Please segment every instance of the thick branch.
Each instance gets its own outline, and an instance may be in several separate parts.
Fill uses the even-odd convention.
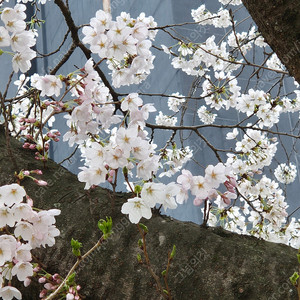
[[[294,76],[297,81],[300,82],[300,4],[300,0],[276,0],[278,1],[270,0],[242,0],[259,29],[266,41],[276,53],[280,60],[286,67],[291,75]]]

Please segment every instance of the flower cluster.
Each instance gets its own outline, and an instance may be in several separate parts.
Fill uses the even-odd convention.
[[[16,276],[19,281],[23,281],[25,286],[30,285],[30,277],[33,276],[34,268],[31,262],[32,260],[31,250],[42,246],[44,247],[47,245],[51,247],[55,244],[55,237],[59,236],[59,231],[55,226],[55,216],[59,215],[60,211],[56,209],[52,209],[47,211],[42,210],[36,213],[30,205],[31,201],[28,197],[27,202],[23,201],[26,194],[24,188],[17,184],[5,185],[0,187],[0,228],[6,228],[13,231],[11,234],[4,233],[0,235],[0,290],[0,296],[4,299],[12,299],[13,296],[21,300],[21,294],[16,288],[6,285],[6,280],[10,282],[13,276]]]
[[[152,61],[155,59],[150,50],[152,44],[151,39],[155,38],[155,32],[149,28],[157,26],[152,17],[146,17],[143,13],[136,19],[131,18],[129,14],[123,12],[114,22],[111,18],[111,15],[99,9],[94,18],[91,19],[90,26],[84,26],[83,31],[84,36],[83,42],[91,45],[90,49],[94,53],[98,54],[100,58],[106,58],[109,68],[112,72],[112,79],[114,87],[119,87],[123,85],[137,84],[146,78],[153,67]]]
[[[159,113],[156,117],[155,120],[157,125],[166,126],[175,126],[177,122],[177,117],[173,117],[163,114],[160,110]]]
[[[284,163],[282,164],[281,164],[275,169],[274,174],[277,180],[282,183],[287,184],[293,183],[297,175],[297,170],[295,165],[291,163],[288,165]]]
[[[168,100],[168,105],[169,109],[173,111],[173,112],[177,112],[179,111],[179,107],[183,105],[182,104],[186,102],[185,98],[177,92],[172,94],[173,97],[169,97]]]
[[[177,182],[181,187],[181,194],[180,201],[181,203],[188,198],[188,191],[190,190],[192,195],[194,196],[194,205],[198,206],[202,204],[204,200],[212,200],[221,197],[224,205],[226,206],[230,204],[231,200],[237,198],[235,189],[236,185],[235,179],[231,170],[229,167],[225,167],[222,163],[218,163],[216,166],[210,165],[205,169],[205,176],[197,175],[199,176],[193,176],[190,171],[186,170],[182,170],[182,174],[177,178]],[[227,190],[227,191],[223,193],[217,190],[219,188],[220,184],[224,184]]]
[[[168,184],[149,182],[144,183],[140,193],[136,197],[128,199],[128,201],[122,205],[122,213],[129,214],[129,218],[132,223],[138,223],[142,217],[149,219],[152,215],[151,209],[157,205],[163,206],[165,210],[168,209],[175,209],[177,204],[181,204],[188,199],[188,191],[190,190],[193,196],[195,196],[194,203],[196,205],[201,205],[204,200],[212,200],[220,195],[226,205],[228,205],[232,199],[236,199],[236,193],[235,189],[236,183],[229,168],[226,168],[221,162],[215,166],[209,165],[205,171],[205,177],[201,176],[194,176],[187,170],[182,170],[182,174],[177,178],[177,183],[172,182]],[[222,182],[228,191],[223,193],[217,190]]]
[[[273,142],[268,139],[267,135],[258,130],[248,129],[244,135],[242,141],[237,141],[235,150],[241,154],[228,154],[227,165],[232,167],[236,174],[246,173],[250,171],[254,171],[255,172],[264,167],[270,165],[275,154],[277,150],[277,142]],[[232,136],[237,135],[233,131]]]
[[[25,9],[26,11],[26,6],[22,4],[18,4],[11,8],[5,7],[1,14],[1,19],[6,27],[0,26],[0,47],[5,47],[10,46],[14,54],[12,61],[13,70],[17,73],[18,71],[25,72],[29,70],[31,66],[31,61],[36,55],[35,51],[30,48],[36,44],[35,35],[36,35],[35,31],[26,29],[26,21],[25,23],[26,16]],[[1,50],[1,54],[4,52]]]
[[[207,110],[206,106],[201,106],[197,111],[198,116],[201,121],[205,124],[213,124],[217,115],[212,113],[211,112]]]
[[[191,150],[189,146],[179,149],[177,148],[175,142],[172,146],[172,149],[167,148],[167,149],[162,150],[162,155],[161,153],[162,158],[167,161],[163,164],[165,171],[159,174],[159,178],[165,176],[170,177],[172,176],[179,171],[180,171],[184,164],[185,164],[191,159],[193,155],[193,151]]]
[[[98,135],[101,129],[106,130],[113,124],[119,123],[121,118],[120,116],[114,115],[115,107],[111,102],[112,98],[107,87],[105,87],[98,74],[93,68],[93,60],[89,59],[82,70],[83,74],[78,75],[70,80],[73,95],[77,98],[76,103],[74,100],[71,111],[71,115],[66,115],[67,123],[70,129],[63,137],[63,141],[68,141],[70,146],[74,146],[74,143],[81,144],[91,136],[89,135]],[[77,102],[78,106],[73,107]]]
[[[300,245],[299,239],[300,237],[299,222],[294,219],[287,225],[286,220],[287,214],[286,210],[288,206],[285,201],[282,190],[278,186],[278,184],[265,176],[263,176],[260,180],[254,181],[250,177],[242,179],[238,181],[237,188],[242,197],[240,200],[242,204],[240,207],[236,206],[225,208],[220,201],[216,209],[212,208],[208,224],[211,226],[215,226],[219,223],[229,230],[242,234],[250,234],[270,241],[288,244],[298,249]]]
[[[49,127],[51,127],[55,119],[54,115],[66,109],[66,105],[60,101],[55,101],[43,100],[39,97],[50,96],[59,96],[62,86],[62,82],[60,78],[52,75],[41,76],[35,74],[28,78],[23,74],[21,74],[19,79],[14,82],[18,89],[17,97],[22,97],[22,101],[17,101],[11,105],[11,111],[13,118],[10,119],[9,125],[12,135],[16,135],[23,138],[24,143],[23,147],[27,149],[36,150],[36,159],[41,160],[47,160],[50,141],[59,141],[60,133],[58,130],[50,130]]]
[[[147,132],[143,130],[145,123],[149,116],[149,112],[155,111],[154,107],[150,104],[143,105],[142,99],[135,92],[122,99],[121,110],[128,113],[128,125],[126,129],[124,126],[114,127],[111,131],[110,140],[102,139],[98,134],[98,138],[94,135],[94,140],[81,146],[81,150],[85,159],[85,167],[80,168],[83,170],[78,174],[79,180],[86,183],[85,188],[105,182],[110,177],[114,174],[114,170],[121,168],[131,171],[136,165],[136,173],[137,177],[146,180],[150,179],[157,171],[160,165],[159,161],[160,159],[159,155],[156,155],[154,150],[156,146],[154,144],[150,144],[147,138]],[[112,118],[108,119],[110,115],[104,120],[107,120],[108,127],[106,127],[108,133],[113,120]],[[72,124],[73,128],[79,128],[77,123],[76,127]],[[104,111],[99,110],[102,114],[104,118]],[[120,119],[115,116],[118,123]],[[85,123],[89,119],[85,117]],[[76,110],[76,107],[73,111],[72,116]],[[111,110],[109,114],[114,113]],[[97,135],[98,131],[93,133]]]

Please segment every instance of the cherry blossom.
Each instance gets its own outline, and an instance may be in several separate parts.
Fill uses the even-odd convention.
[[[125,214],[129,214],[129,218],[131,222],[137,224],[140,220],[143,217],[147,219],[150,219],[152,215],[151,210],[151,209],[143,199],[138,197],[134,197],[127,200],[127,202],[122,205],[121,213]]]

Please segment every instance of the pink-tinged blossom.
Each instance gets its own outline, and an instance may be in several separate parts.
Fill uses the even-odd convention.
[[[21,221],[17,223],[14,231],[14,235],[17,237],[21,237],[26,241],[30,241],[34,233],[34,228],[32,224],[28,222],[22,221]]]
[[[36,82],[35,87],[41,91],[41,96],[51,96],[55,95],[57,98],[60,94],[60,91],[62,87],[62,81],[57,77],[53,75],[47,75],[43,76],[40,76],[39,80]]]
[[[144,180],[148,180],[153,177],[152,176],[154,173],[155,175],[160,165],[159,160],[160,157],[157,155],[153,155],[153,156],[148,158],[145,160],[140,162],[137,166],[137,176],[143,179]]]
[[[0,245],[0,266],[3,266],[7,261],[11,261],[12,257],[12,253],[11,248],[9,244],[5,243],[2,242]]]
[[[17,204],[22,202],[24,197],[26,194],[24,188],[17,184],[12,184],[8,185],[5,185],[0,187],[0,204],[5,204],[8,206],[12,206],[13,204]]]
[[[31,252],[30,252],[32,248],[29,244],[22,244],[18,246],[14,254],[14,256],[17,261],[24,262],[30,262],[32,259]]]
[[[0,298],[1,296],[3,300],[13,300],[11,299],[15,298],[19,300],[22,299],[22,296],[19,290],[18,290],[14,287],[10,286],[6,286],[1,288],[0,289]]]
[[[176,196],[176,201],[178,204],[182,204],[188,200],[188,191],[182,188],[184,187],[181,186],[179,191]]]
[[[210,189],[210,185],[207,180],[203,176],[199,175],[200,176],[194,176],[193,179],[191,187],[191,190],[192,194],[196,196],[197,198],[204,199],[208,197],[208,192]]]
[[[75,298],[74,294],[68,293],[66,296],[66,300],[71,300],[75,299]]]
[[[14,52],[21,52],[28,49],[36,44],[36,39],[35,41],[34,33],[31,31],[22,31],[24,32],[14,33],[11,37],[11,47]]]
[[[141,198],[147,203],[149,207],[154,207],[157,203],[161,203],[164,196],[164,184],[160,183],[146,182],[144,185],[141,192]]]
[[[137,145],[137,134],[138,132],[137,127],[133,127],[126,129],[123,127],[122,127],[118,129],[116,135],[116,141],[117,145],[123,149],[131,150],[131,149],[133,146]]]
[[[173,182],[172,182],[165,186],[164,187],[163,192],[163,196],[160,203],[162,204],[165,211],[167,210],[165,209],[175,209],[177,206],[177,204],[175,200],[176,195],[179,193],[180,189],[179,185]]]
[[[224,165],[222,163],[218,163],[216,166],[210,165],[205,169],[205,178],[207,183],[213,188],[218,188],[219,185],[227,180],[225,173],[226,170]]]
[[[36,52],[29,48],[24,51],[21,52],[17,52],[14,56],[12,60],[12,66],[15,73],[16,73],[20,70],[23,73],[27,72],[30,69],[31,65],[31,60],[36,57]]]
[[[21,204],[14,205],[12,208],[12,212],[14,215],[14,219],[15,217],[16,222],[21,221],[21,219],[27,219],[31,217],[33,213],[32,209],[30,205],[26,203],[19,203]]]
[[[90,168],[84,167],[80,167],[81,171],[82,170],[78,175],[78,180],[81,182],[86,182],[85,189],[89,189],[92,185],[100,185],[98,184],[103,183],[106,181],[107,169],[103,166],[99,166],[97,167]]]
[[[19,281],[23,281],[28,277],[32,276],[33,274],[33,268],[31,263],[27,262],[18,262],[12,269],[12,275],[14,276],[16,275]]]
[[[118,146],[114,148],[110,150],[112,151],[107,152],[106,159],[108,166],[113,169],[117,169],[120,167],[122,168],[127,165],[129,156],[130,154],[130,149],[122,148]]]
[[[137,22],[134,27],[133,30],[132,36],[136,39],[140,41],[145,40],[148,36],[148,30],[147,25],[141,22]]]
[[[189,190],[191,187],[193,183],[193,176],[191,172],[189,170],[183,169],[182,172],[182,174],[178,176],[177,181],[177,183],[181,184],[183,189],[185,190]]]
[[[0,47],[5,47],[10,45],[10,37],[8,31],[2,26],[0,26]]]
[[[148,205],[142,198],[135,197],[127,200],[127,202],[122,205],[121,212],[124,214],[129,214],[129,219],[131,223],[137,224],[140,220],[143,217],[147,219],[150,219],[152,215],[151,209]]]
[[[121,107],[122,111],[128,111],[126,110],[132,111],[137,110],[139,106],[141,106],[143,103],[142,99],[139,97],[137,93],[132,93],[130,94],[124,98],[124,99],[121,103]]]
[[[13,227],[15,224],[16,220],[13,214],[12,209],[9,209],[11,208],[4,206],[6,207],[0,207],[0,228],[5,227],[7,225],[11,227]]]
[[[141,160],[145,160],[150,154],[152,152],[150,146],[149,142],[140,138],[141,137],[137,137],[133,146],[131,150],[132,155],[137,159]]]

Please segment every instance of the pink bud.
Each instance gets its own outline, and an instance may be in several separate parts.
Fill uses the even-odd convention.
[[[60,275],[57,273],[55,273],[52,277],[52,279],[56,281],[56,280],[60,279]]]
[[[25,130],[26,128],[26,126],[20,126],[20,130]]]
[[[25,174],[23,175],[29,176],[30,174],[31,173],[27,170],[26,169],[23,173]]]
[[[42,180],[35,180],[35,184],[36,183],[40,186],[47,186],[47,182]]]
[[[39,272],[40,271],[40,267],[38,266],[34,268],[33,271],[34,272]]]
[[[44,277],[42,277],[38,279],[38,282],[41,283],[45,283],[46,282],[46,278]]]
[[[41,170],[38,169],[31,171],[36,174],[41,175],[43,174]]]
[[[36,144],[30,144],[29,149],[34,150],[36,148]]]
[[[34,118],[31,118],[27,119],[27,122],[31,123],[35,123],[36,121],[36,119]]]
[[[48,291],[44,289],[44,290],[41,291],[39,295],[40,298],[42,298],[46,296]]]
[[[31,281],[31,279],[27,277],[24,281],[24,286],[27,287],[30,285]]]
[[[109,176],[113,177],[115,174],[115,170],[110,170],[109,172]]]
[[[22,147],[25,149],[28,149],[31,144],[27,142],[25,142]]]
[[[44,288],[48,290],[52,289],[53,285],[50,283],[46,283],[44,286]]]

